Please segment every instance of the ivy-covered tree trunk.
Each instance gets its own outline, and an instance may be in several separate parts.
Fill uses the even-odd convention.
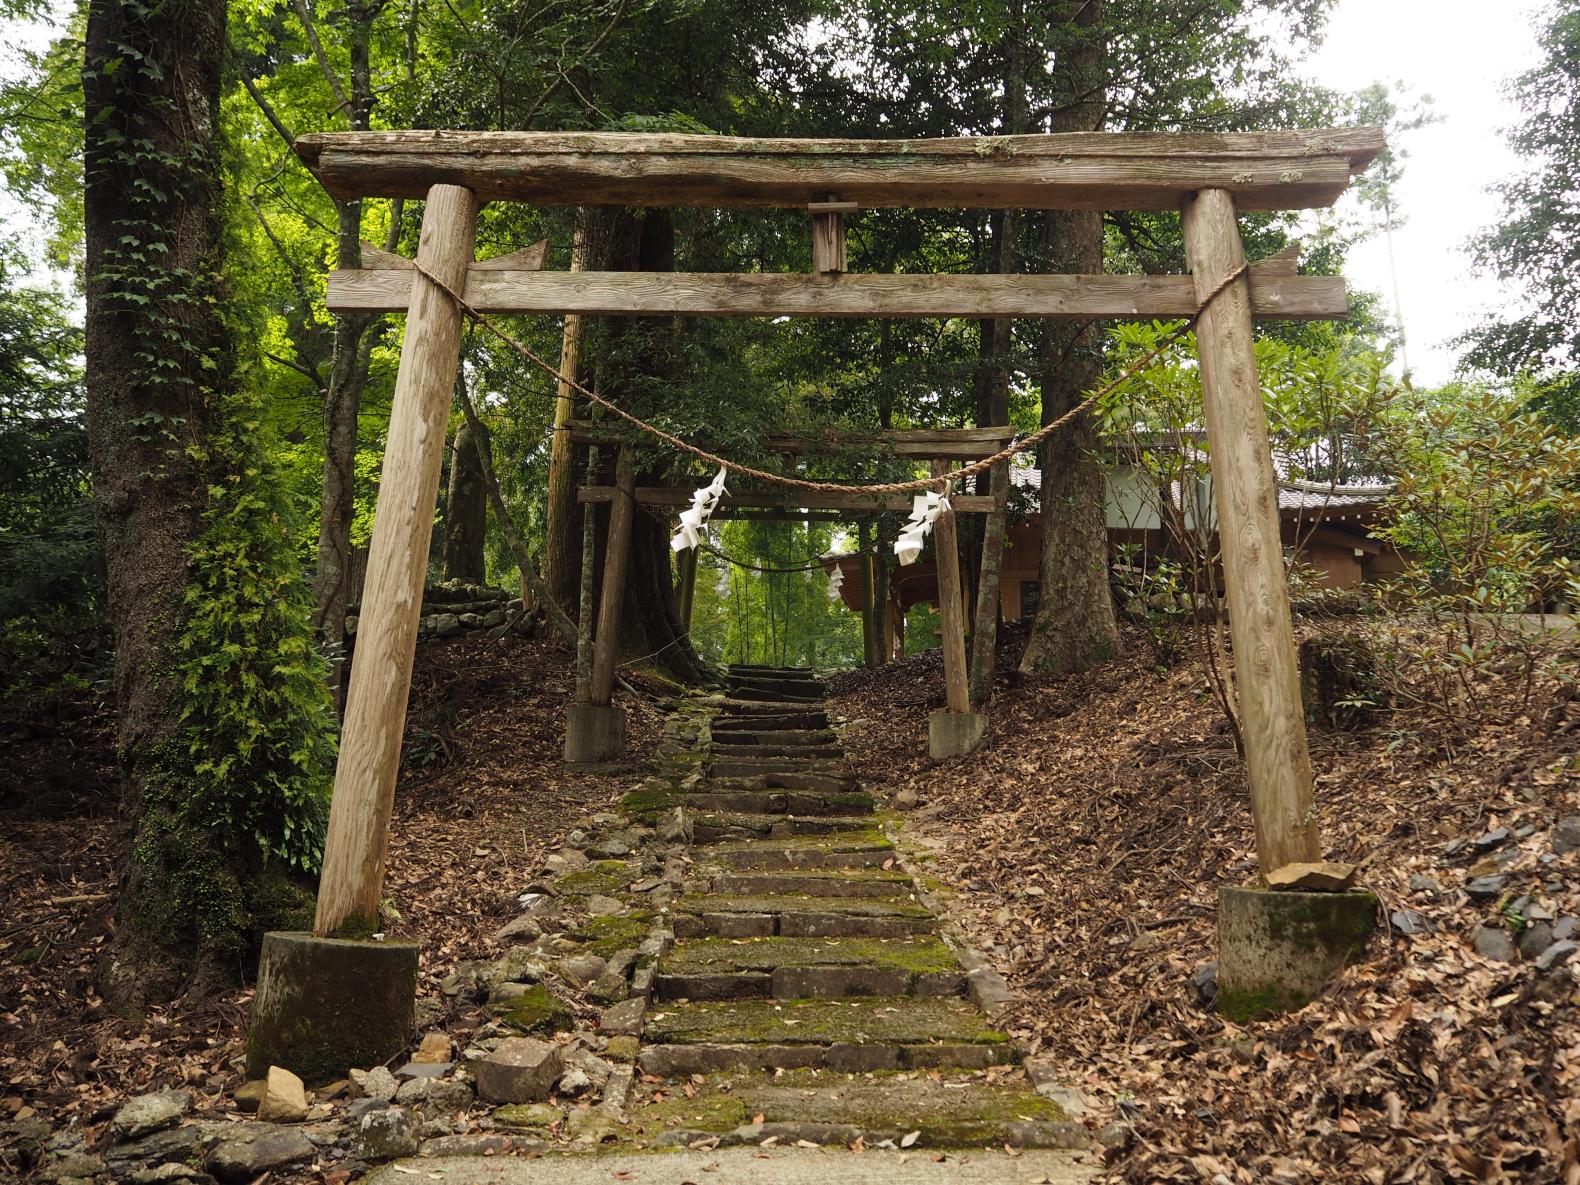
[[[1109,586],[1103,472],[1097,456],[1098,436],[1092,417],[1086,415],[1045,441],[1038,452],[1041,475],[1040,587],[1038,608],[1020,668],[1027,673],[1063,674],[1086,670],[1115,656],[1119,643]],[[1065,67],[1060,77],[1065,98],[1050,117],[1050,132],[1091,131],[1102,128],[1105,112],[1106,53],[1101,34],[1105,7],[1097,0],[1071,0],[1067,7]],[[1081,401],[1094,386],[1101,370],[1101,334],[1096,324],[1050,321],[1044,327],[1041,422],[1050,423]],[[1098,212],[1053,210],[1046,213],[1044,249],[1049,271],[1092,274],[1103,271],[1103,220]]]
[[[84,66],[87,278],[86,373],[90,461],[107,571],[127,839],[109,993],[122,1002],[206,990],[235,977],[267,899],[289,900],[289,891],[269,870],[277,863],[312,864],[317,855],[330,744],[322,665],[316,660],[301,575],[279,524],[280,504],[259,481],[255,407],[242,401],[220,274],[224,189],[216,126],[227,14],[223,0],[174,0],[155,8],[131,0],[90,0]]]
[[[450,474],[444,513],[444,576],[448,578],[480,583],[485,577],[485,539],[487,496],[480,460],[471,428],[464,420],[454,435]]]

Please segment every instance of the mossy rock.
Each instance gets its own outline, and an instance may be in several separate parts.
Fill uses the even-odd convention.
[[[685,796],[679,789],[666,783],[661,787],[642,787],[627,793],[619,802],[618,809],[628,816],[646,822],[650,822],[684,804]]]
[[[1369,892],[1275,892],[1251,888],[1228,888],[1221,891],[1218,928],[1219,945],[1218,1010],[1239,1024],[1260,1016],[1297,1010],[1309,1003],[1346,964],[1360,957],[1376,926],[1377,898]]]
[[[610,1038],[603,1052],[604,1058],[612,1062],[629,1064],[634,1062],[640,1050],[640,1040],[634,1036],[621,1035]]]
[[[620,917],[601,917],[589,919],[575,934],[583,941],[583,952],[598,955],[606,959],[622,951],[637,947],[646,939],[652,927],[652,913],[642,912]]]
[[[551,1035],[570,1030],[574,1025],[574,1015],[567,1005],[541,984],[528,985],[525,992],[500,1006],[502,1010],[500,1019],[507,1025],[524,1034]]]
[[[603,860],[577,871],[566,874],[554,882],[555,889],[562,894],[577,896],[590,896],[596,894],[613,895],[623,890],[632,879],[632,865],[627,862],[618,860]]]

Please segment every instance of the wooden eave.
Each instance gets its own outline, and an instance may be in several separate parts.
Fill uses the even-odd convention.
[[[754,139],[706,135],[433,131],[310,133],[297,137],[296,152],[330,193],[341,200],[369,197],[421,198],[437,182],[465,186],[483,200],[512,200],[544,205],[603,205],[803,208],[833,199],[866,207],[1178,210],[1187,195],[1202,188],[1226,189],[1244,212],[1328,207],[1384,147],[1383,131],[1377,127],[1219,134],[1101,133],[901,140]]]

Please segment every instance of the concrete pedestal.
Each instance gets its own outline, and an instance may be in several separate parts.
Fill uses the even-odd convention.
[[[962,713],[940,710],[929,714],[929,751],[932,758],[936,760],[968,754],[978,747],[986,734],[987,718],[985,714],[968,712]]]
[[[271,1064],[293,1071],[310,1086],[343,1078],[350,1068],[369,1068],[387,1061],[407,1047],[413,1024],[419,951],[416,943],[395,941],[357,941],[318,937],[309,933],[272,932],[264,936],[248,1041],[246,1072],[248,1080],[264,1077]]]
[[[1367,891],[1323,892],[1271,891],[1253,888],[1221,889],[1218,922],[1218,1010],[1231,1019],[1242,1023],[1259,1014],[1293,1011],[1307,1004],[1345,964],[1360,955],[1376,925],[1377,898]]]
[[[619,760],[625,756],[625,734],[626,714],[624,709],[610,705],[571,704],[567,711],[564,761],[573,764],[588,764]]]

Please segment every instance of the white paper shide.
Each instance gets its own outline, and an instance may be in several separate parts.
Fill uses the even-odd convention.
[[[671,548],[676,553],[697,548],[700,542],[701,532],[716,508],[720,498],[725,492],[726,471],[722,466],[711,482],[693,493],[691,507],[681,513],[679,517],[680,525],[671,539]]]

